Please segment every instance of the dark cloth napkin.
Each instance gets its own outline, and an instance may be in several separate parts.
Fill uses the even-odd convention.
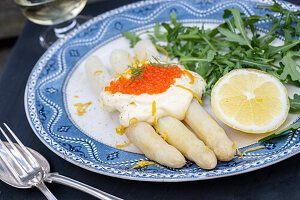
[[[259,199],[300,199],[300,156],[297,155],[274,165],[249,173],[228,177],[202,181],[171,183],[157,183],[133,181],[119,179],[94,173],[76,166],[62,159],[47,148],[37,137],[33,132],[27,121],[24,109],[24,90],[29,75],[33,67],[39,58],[45,51],[39,44],[38,39],[39,35],[46,27],[27,22],[12,52],[0,79],[0,122],[6,122],[10,126],[25,145],[34,149],[44,155],[50,163],[52,172],[58,172],[63,175],[73,178],[88,184],[97,188],[125,199],[201,199],[207,199],[211,200],[218,199],[244,199],[242,200]],[[36,189],[16,189],[0,181],[0,200],[10,200],[45,199],[41,192]],[[111,9],[133,2],[132,0],[109,0],[87,5],[81,14],[95,16]],[[83,199],[94,199],[93,197],[68,187],[57,184],[47,184],[58,199],[68,199],[72,200]]]

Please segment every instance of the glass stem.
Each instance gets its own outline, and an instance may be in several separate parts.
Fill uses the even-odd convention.
[[[77,19],[72,19],[70,20],[69,20],[63,23],[59,24],[55,26],[54,27],[54,32],[57,37],[58,38],[62,38],[66,34],[71,31],[75,28],[76,28],[78,24],[76,20]]]
[[[72,31],[76,28],[81,24],[85,22],[92,17],[84,16],[78,16],[74,18],[62,23],[51,26],[50,26],[41,34],[39,38],[41,46],[45,48],[46,49],[50,47],[53,43],[59,39],[64,37],[67,34]]]

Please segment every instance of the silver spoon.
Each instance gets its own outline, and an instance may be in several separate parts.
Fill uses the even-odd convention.
[[[60,175],[57,173],[50,173],[50,166],[48,162],[42,155],[35,151],[27,147],[25,147],[29,150],[40,165],[44,172],[44,181],[51,183],[53,182],[65,185],[80,190],[100,199],[107,200],[123,200],[119,198],[102,191],[80,182],[64,176]],[[4,160],[0,158],[0,179],[4,182],[14,187],[19,188],[23,188],[23,189],[32,187],[32,184],[26,183],[22,183],[19,181],[15,179],[11,172],[6,166],[4,163],[5,162]],[[6,147],[10,150],[14,150],[13,149],[9,143],[5,142],[4,142]],[[17,148],[21,149],[20,145],[14,144],[18,147]]]

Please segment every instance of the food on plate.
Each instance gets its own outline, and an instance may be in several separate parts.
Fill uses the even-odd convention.
[[[228,138],[224,130],[207,112],[197,101],[193,101],[190,105],[184,120],[192,129],[199,138],[207,145],[213,150],[218,160],[223,161],[227,161],[231,160],[234,156],[236,151],[233,146],[233,142]]]
[[[192,132],[179,120],[173,117],[167,116],[159,119],[158,118],[158,122],[159,132],[162,134],[166,133],[167,135],[166,141],[170,144],[176,148],[186,157],[190,160],[194,162],[199,166],[204,169],[214,169],[217,164],[217,160],[214,152],[210,150],[210,147],[205,145],[202,141],[198,139],[196,135]]]
[[[173,168],[180,168],[184,166],[186,161],[183,155],[174,147],[165,142],[155,131],[151,125],[145,122],[139,122],[136,127],[130,125],[125,131],[126,136],[144,153],[146,157],[159,163]]]
[[[153,31],[140,33],[123,32],[123,36],[129,40],[132,47],[141,40],[142,34],[147,34],[157,49],[171,59],[175,59],[186,68],[201,75],[207,83],[203,96],[209,96],[215,83],[223,76],[234,69],[247,68],[259,69],[276,77],[283,83],[292,84],[291,95],[289,99],[290,105],[290,113],[297,114],[300,110],[299,80],[300,82],[299,59],[300,55],[299,50],[300,46],[299,33],[298,29],[300,22],[297,18],[299,11],[290,11],[284,8],[278,3],[274,1],[274,5],[259,5],[257,8],[270,9],[280,17],[280,21],[276,15],[269,14],[266,16],[247,16],[236,8],[228,9],[224,10],[223,18],[227,21],[211,29],[198,26],[191,26],[188,24],[179,23],[176,19],[176,12],[170,13],[171,23],[164,22],[155,24]],[[269,31],[264,34],[258,25],[267,21],[271,21],[272,26]],[[286,133],[280,131],[272,136],[277,137]],[[295,129],[294,126],[287,130],[296,130],[300,128],[299,125]],[[255,132],[249,126],[246,131]],[[265,137],[264,139],[269,139],[272,137]],[[285,40],[284,43],[278,38]]]
[[[92,58],[87,61],[87,65],[94,65],[85,69],[95,94],[100,98],[104,110],[110,112],[119,111],[120,126],[116,128],[116,132],[121,135],[125,134],[130,141],[116,147],[125,147],[133,143],[150,159],[166,166],[179,169],[185,165],[185,157],[204,169],[212,169],[216,167],[218,161],[230,161],[235,156],[236,150],[241,157],[246,153],[266,147],[258,146],[246,150],[242,153],[236,148],[242,144],[231,141],[233,133],[228,137],[226,133],[202,106],[201,95],[211,95],[212,107],[217,117],[223,122],[233,128],[247,133],[264,133],[277,129],[286,119],[289,109],[289,100],[286,89],[280,81],[294,83],[299,82],[300,76],[296,63],[293,58],[300,57],[299,50],[300,41],[294,40],[286,33],[293,34],[294,30],[285,33],[286,41],[282,46],[273,46],[272,42],[276,39],[277,22],[271,17],[273,29],[265,35],[258,34],[254,24],[264,18],[256,16],[245,17],[236,9],[229,9],[224,12],[224,18],[233,17],[224,23],[211,30],[197,27],[186,26],[176,21],[176,13],[171,13],[171,24],[164,23],[155,25],[154,31],[147,31],[149,40],[140,38],[144,33],[134,33],[126,32],[122,34],[129,40],[135,54],[132,58],[126,50],[118,49],[111,52],[110,61],[115,74],[113,79],[97,58]],[[292,102],[291,112],[299,110],[297,93]],[[287,23],[286,15],[290,15],[293,21],[297,13],[287,13],[282,9],[283,19]],[[145,160],[133,168],[140,166],[146,166],[154,163]],[[166,58],[166,63],[160,62],[162,52]],[[169,57],[181,64],[168,63]],[[256,68],[254,69],[239,69],[241,68]],[[280,8],[279,4],[274,6]]]
[[[271,139],[278,137],[288,132],[293,132],[297,131],[300,127],[300,122],[297,122],[287,127],[272,134],[260,139],[259,142],[261,142]]]
[[[77,112],[78,116],[81,116],[86,113],[86,109],[93,103],[89,102],[86,102],[88,103],[75,103],[74,106],[77,107]]]
[[[101,95],[101,100],[104,104],[107,111],[119,110],[120,114],[120,122],[123,126],[128,127],[130,120],[134,117],[138,119],[138,121],[144,121],[154,125],[153,110],[156,110],[156,119],[166,116],[171,116],[180,120],[184,119],[186,111],[189,107],[190,103],[194,96],[191,92],[178,86],[182,86],[195,92],[200,97],[205,87],[205,83],[200,76],[193,72],[193,76],[197,77],[192,85],[189,78],[182,69],[175,65],[165,66],[165,67],[157,65],[145,63],[140,66],[135,66],[131,69],[129,68],[122,74],[115,77],[105,88]],[[156,106],[154,107],[154,102],[156,102]]]
[[[217,117],[223,122],[233,128],[250,133],[265,133],[277,129],[286,120],[289,109],[289,101],[286,88],[284,86],[278,79],[271,75],[261,71],[252,69],[237,69],[239,70],[234,70],[222,77],[215,85],[212,91],[211,100],[212,107]]]
[[[130,168],[132,169],[136,168],[145,167],[147,166],[157,164],[154,162],[149,161],[145,160],[141,160],[143,161],[139,161],[137,164]],[[157,166],[159,167],[158,163]]]
[[[245,15],[243,11],[237,8],[227,9],[223,13],[224,22],[211,29],[204,26],[193,26],[176,21],[176,12],[171,12],[171,23],[161,22],[157,22],[153,31],[149,31],[145,32],[159,50],[164,49],[168,54],[171,59],[177,59],[184,67],[201,75],[207,83],[204,95],[210,95],[212,89],[215,83],[223,76],[232,70],[242,68],[252,68],[261,70],[275,76],[283,83],[291,83],[296,86],[298,91],[294,98],[290,98],[291,112],[300,111],[299,85],[300,75],[299,67],[300,47],[300,31],[299,11],[290,11],[282,7],[281,4],[274,1],[274,5],[259,5],[258,8],[269,9],[276,13],[274,15],[269,13],[265,16],[251,16]],[[123,32],[123,34],[130,42],[132,46],[141,39],[142,33]],[[260,25],[266,23],[268,20],[272,26],[269,30],[264,31]],[[284,43],[278,39],[285,39]]]
[[[87,59],[85,66],[85,70],[89,83],[90,87],[98,97],[104,88],[109,82],[111,78],[111,76],[107,70],[103,65],[101,61],[101,60],[94,56],[92,56]]]
[[[128,58],[130,58],[130,54],[126,51],[121,49],[116,49],[112,51],[110,58],[110,62],[115,73],[120,74],[130,65],[132,64]]]
[[[150,61],[155,61],[154,59],[155,57],[159,57],[159,54],[156,48],[153,44],[149,39],[145,39],[137,42],[134,47],[134,52],[137,57],[137,59],[140,61],[144,61],[142,60],[148,59]]]
[[[111,81],[107,83],[105,78],[106,85],[103,89],[103,83],[99,84],[102,90],[100,96],[104,110],[109,112],[118,111],[120,112],[119,118],[121,125],[116,129],[118,134],[125,134],[131,142],[137,146],[148,158],[166,166],[174,168],[180,168],[185,164],[185,160],[184,156],[193,161],[199,166],[204,169],[214,169],[217,163],[217,157],[221,160],[231,160],[236,152],[232,143],[228,138],[220,126],[206,113],[202,120],[206,120],[207,123],[201,123],[198,117],[193,118],[193,112],[189,113],[190,106],[197,104],[193,109],[197,113],[201,113],[205,112],[198,102],[205,88],[206,83],[201,76],[194,72],[189,71],[173,64],[163,64],[146,58],[151,57],[156,61],[159,54],[150,40],[140,40],[134,48],[136,53],[135,62],[129,66],[124,71],[124,66],[114,63],[128,63],[131,59],[127,52],[123,50],[116,50],[111,53],[118,53],[122,52],[122,56],[118,56],[111,55],[110,60],[116,75]],[[188,128],[180,120],[187,121],[194,125],[193,130],[201,130],[201,134],[206,141],[202,141]],[[104,77],[96,76],[92,70],[86,70],[89,78],[94,74],[94,78],[90,80],[94,86]],[[205,128],[213,132],[215,127],[216,133],[205,132]],[[99,68],[94,68],[94,70],[99,70],[106,71]],[[221,146],[221,148],[216,147],[216,144]],[[213,124],[213,128],[207,127]],[[119,59],[115,62],[113,59]],[[210,140],[216,140],[215,143]],[[123,73],[119,73],[122,69]]]

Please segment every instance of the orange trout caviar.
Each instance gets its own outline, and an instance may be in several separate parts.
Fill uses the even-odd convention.
[[[142,67],[146,67],[142,70],[141,75],[142,80],[137,77],[133,82],[133,78],[129,78],[122,76],[117,79],[118,80],[111,81],[109,86],[105,87],[105,91],[109,91],[112,94],[119,92],[123,94],[135,95],[139,95],[145,93],[150,94],[157,94],[165,92],[171,85],[175,83],[175,79],[181,77],[184,72],[176,65],[169,67],[154,66],[147,64],[140,66]]]

